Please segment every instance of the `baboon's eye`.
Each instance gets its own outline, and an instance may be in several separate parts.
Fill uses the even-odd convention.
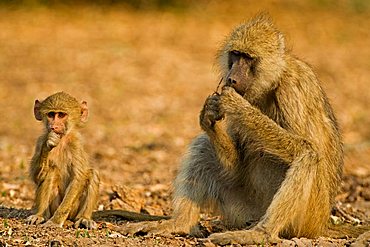
[[[247,53],[242,53],[242,55],[241,56],[245,59],[249,61],[250,61],[254,60],[252,56],[251,56]]]
[[[239,60],[242,53],[236,50],[231,51],[229,52],[228,61],[228,66],[230,70],[233,64],[234,63],[238,60]]]
[[[243,53],[239,51],[235,50],[234,50],[230,52],[231,54],[237,56],[241,56]]]
[[[252,60],[253,60],[253,58],[250,54],[242,52],[235,50],[234,50],[230,52],[230,57],[233,59],[239,59],[241,57],[249,61]]]
[[[64,118],[67,114],[63,112],[58,112],[58,118]]]
[[[49,118],[54,118],[55,116],[55,112],[48,112],[47,115]]]

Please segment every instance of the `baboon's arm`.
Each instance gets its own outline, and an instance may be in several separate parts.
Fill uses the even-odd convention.
[[[68,217],[72,209],[75,205],[77,202],[78,197],[81,195],[84,190],[86,185],[87,185],[87,180],[83,178],[76,178],[71,181],[71,182],[67,189],[65,197],[64,197],[62,202],[55,212],[53,216],[50,220],[56,224],[62,226],[65,221]]]
[[[215,148],[216,154],[221,163],[222,164],[223,164],[226,169],[230,169],[234,168],[237,163],[238,163],[239,159],[238,153],[234,143],[224,127],[223,127],[221,122],[216,122],[213,129],[211,131],[207,131],[208,136],[209,136],[214,148]]]
[[[43,217],[48,209],[51,200],[51,196],[53,192],[53,182],[55,179],[54,173],[53,172],[49,172],[49,173],[40,183],[37,188],[36,193],[35,203],[36,213],[34,213],[38,216]]]
[[[231,88],[224,92],[221,101],[225,111],[226,116],[230,118],[232,122],[240,123],[240,128],[244,130],[237,132],[244,136],[239,137],[244,138],[252,139],[261,151],[274,155],[281,159],[285,162],[289,164],[298,157],[307,152],[312,153],[313,149],[311,143],[306,139],[283,128],[252,105],[236,93],[234,89]]]

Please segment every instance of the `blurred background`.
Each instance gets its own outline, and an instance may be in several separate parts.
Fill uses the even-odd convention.
[[[334,108],[342,130],[346,149],[345,176],[367,177],[370,173],[370,16],[370,0],[299,0],[219,1],[203,0],[195,1],[165,0],[89,1],[7,0],[0,3],[0,203],[7,206],[31,208],[33,198],[33,188],[27,177],[28,162],[32,156],[35,141],[42,129],[42,125],[33,118],[33,104],[35,99],[42,99],[58,91],[66,91],[80,100],[86,100],[90,108],[89,122],[83,132],[91,163],[101,174],[103,196],[115,185],[124,185],[134,189],[161,191],[159,197],[166,198],[159,209],[169,212],[170,204],[168,194],[181,157],[191,139],[201,131],[198,122],[198,115],[206,97],[214,91],[219,81],[215,58],[215,54],[224,38],[234,26],[262,11],[268,12],[280,30],[286,35],[287,47],[296,55],[311,64],[321,80]],[[102,204],[108,199],[102,196]]]

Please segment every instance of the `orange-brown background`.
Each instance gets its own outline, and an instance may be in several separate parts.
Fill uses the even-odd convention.
[[[206,97],[214,91],[219,80],[215,58],[215,54],[223,39],[235,25],[262,11],[269,12],[276,24],[286,35],[287,46],[293,53],[311,64],[321,80],[334,108],[342,130],[347,152],[345,173],[366,176],[370,174],[370,88],[370,4],[364,0],[264,1],[163,1],[163,6],[158,7],[160,1],[141,1],[139,5],[123,3],[119,4],[97,3],[66,4],[32,1],[27,1],[20,5],[0,4],[0,203],[8,207],[28,208],[32,206],[33,195],[32,186],[27,177],[28,162],[32,155],[34,142],[43,127],[34,119],[32,108],[35,99],[42,99],[55,92],[63,90],[88,103],[90,110],[89,122],[83,132],[92,165],[100,171],[102,180],[102,205],[112,185],[125,185],[131,188],[148,190],[154,186],[163,186],[168,193],[182,155],[191,139],[200,132],[198,114]],[[162,206],[165,213],[171,212],[168,199]]]

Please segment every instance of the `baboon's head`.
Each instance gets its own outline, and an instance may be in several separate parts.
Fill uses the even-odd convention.
[[[284,37],[274,26],[271,20],[267,15],[263,14],[256,17],[236,27],[226,39],[221,49],[218,54],[218,57],[222,75],[225,85],[231,86],[242,96],[252,103],[255,103],[278,86],[278,82],[285,65],[285,58],[284,60],[285,50]]]
[[[88,111],[87,103],[84,101],[80,103],[72,96],[64,92],[59,92],[47,97],[44,101],[35,100],[34,109],[34,113],[36,120],[43,121],[48,132],[52,131],[59,135],[63,136],[67,132],[74,127],[80,127],[87,121]]]

